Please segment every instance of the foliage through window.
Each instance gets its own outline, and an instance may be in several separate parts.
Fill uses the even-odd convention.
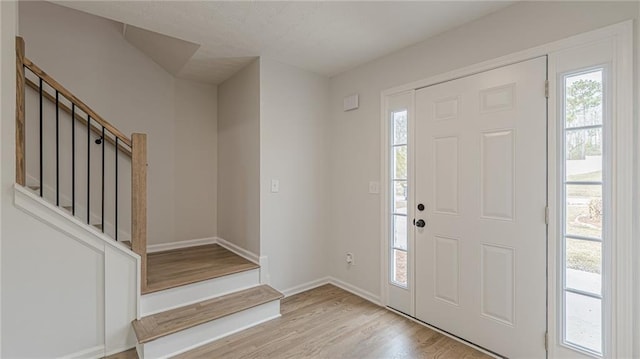
[[[391,124],[393,136],[390,152],[391,160],[392,164],[390,177],[392,185],[390,189],[391,195],[393,199],[391,211],[392,215],[391,221],[392,225],[391,257],[391,273],[390,277],[392,283],[403,287],[407,287],[407,255],[408,225],[407,220],[408,186],[408,146],[407,142],[408,126],[408,113],[406,109],[399,111],[395,111],[391,113]]]
[[[602,287],[602,271],[603,245],[606,239],[603,235],[603,218],[606,214],[603,208],[603,128],[604,115],[603,69],[596,69],[564,77],[564,104],[563,125],[564,147],[564,166],[565,178],[563,190],[565,203],[563,211],[564,220],[563,251],[564,264],[563,297],[564,326],[563,333],[563,341],[567,344],[597,355],[602,355],[603,332],[602,309],[603,294]]]

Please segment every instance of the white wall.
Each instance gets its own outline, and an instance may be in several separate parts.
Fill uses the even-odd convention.
[[[215,174],[216,164],[216,87],[177,80],[122,37],[120,24],[98,17],[45,2],[20,2],[20,35],[25,38],[27,56],[125,134],[139,132],[148,133],[148,243],[153,244],[216,236],[215,200],[216,196]],[[92,192],[92,198],[99,198],[99,187],[92,185],[97,192]],[[128,208],[121,208],[122,216],[127,218]],[[128,206],[128,202],[121,198],[121,206]],[[99,212],[99,208],[92,208],[92,212]]]
[[[13,358],[33,358],[56,357],[90,351],[96,354],[104,354],[106,348],[119,350],[131,345],[130,328],[122,325],[135,317],[135,297],[131,291],[135,286],[136,269],[135,261],[124,259],[117,253],[108,254],[106,250],[83,244],[19,210],[14,206],[15,152],[15,41],[17,19],[16,4],[11,2],[2,2],[1,43],[1,87],[0,108],[2,172],[0,184],[1,196],[1,279],[2,357]],[[116,272],[105,271],[105,261],[117,260],[119,266]],[[105,297],[114,290],[130,295],[113,297],[106,304]],[[104,319],[108,312],[110,323]],[[116,286],[107,286],[108,281]]]
[[[17,8],[14,3],[5,2],[0,4],[0,49],[7,51],[0,51],[0,140],[2,137],[2,120],[11,116],[11,111],[15,111],[15,106],[10,106],[9,101],[15,101],[15,98],[6,95],[11,93],[15,82],[8,79],[12,76],[12,62],[16,60],[9,48],[14,43],[14,39],[17,27]],[[2,352],[2,288],[1,284],[2,274],[2,209],[5,197],[5,192],[0,186],[0,356]],[[0,165],[0,183],[3,183],[3,169]],[[3,146],[0,144],[0,159],[3,159]]]
[[[218,87],[218,199],[217,208],[218,236],[236,245],[257,255],[260,254],[260,110],[260,62],[256,60],[227,80]]]
[[[367,194],[368,181],[380,179],[380,94],[382,90],[522,50],[621,21],[638,17],[638,2],[522,2],[440,35],[332,78],[330,86],[329,137],[331,197],[329,210],[328,261],[332,276],[372,293],[380,293],[380,200],[379,196]],[[357,111],[342,112],[342,98],[353,93],[360,93],[360,107]],[[354,251],[356,265],[348,268],[344,263],[344,253]]]
[[[174,189],[175,197],[175,241],[212,237],[217,235],[217,87],[178,79],[175,83],[175,157],[176,161]]]
[[[328,104],[329,79],[292,66],[261,58],[260,63],[260,97],[261,101],[260,124],[260,220],[261,254],[268,256],[271,285],[280,290],[286,290],[325,277],[328,270],[325,259],[327,238],[327,173],[326,112]],[[279,180],[279,193],[272,193],[270,189],[272,179]]]

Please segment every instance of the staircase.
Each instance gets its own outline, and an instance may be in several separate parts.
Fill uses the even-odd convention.
[[[200,346],[215,340],[280,316],[280,300],[284,295],[268,286],[260,284],[260,274],[258,265],[216,244],[207,245],[153,253],[148,254],[148,284],[146,292],[141,297],[141,318],[132,322],[138,342],[138,352],[141,358],[154,358],[172,356]]]
[[[129,137],[99,115],[25,56],[24,41],[19,36],[16,40],[17,97],[16,102],[16,185],[25,188],[43,206],[57,208],[56,214],[69,218],[72,225],[81,226],[105,241],[115,241],[125,246],[122,250],[139,255],[140,290],[136,298],[127,298],[132,302],[139,303],[136,317],[132,318],[131,329],[137,340],[136,349],[140,358],[164,358],[187,352],[205,344],[280,316],[281,293],[261,282],[259,265],[218,244],[211,244],[152,253],[147,252],[147,156],[146,135],[135,133]],[[27,108],[27,98],[36,102]]]

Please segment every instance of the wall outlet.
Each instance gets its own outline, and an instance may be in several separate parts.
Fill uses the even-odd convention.
[[[355,265],[354,257],[352,253],[348,252],[347,254],[346,252],[346,262],[350,265]]]
[[[271,182],[271,192],[274,193],[278,193],[279,191],[279,180],[275,179],[272,179]]]

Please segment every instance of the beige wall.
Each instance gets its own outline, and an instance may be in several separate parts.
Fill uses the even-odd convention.
[[[380,179],[380,94],[382,90],[529,48],[600,27],[638,17],[638,2],[522,2],[455,29],[332,78],[330,88],[329,121],[330,181],[331,185],[329,214],[328,261],[332,276],[372,293],[380,294],[380,227],[378,223],[380,216],[380,198],[367,193],[367,181]],[[361,102],[358,111],[342,112],[342,98],[353,93],[359,93]],[[344,254],[349,251],[354,252],[357,265],[348,267],[344,263]]]
[[[1,183],[2,229],[2,279],[2,352],[0,356],[13,358],[54,357],[66,355],[104,343],[104,335],[96,325],[102,309],[95,299],[103,289],[100,256],[90,248],[68,239],[65,235],[17,209],[13,204],[13,186],[15,178],[15,61],[14,43],[16,32],[15,25],[17,21],[16,3],[1,2],[2,11],[1,30],[1,50],[2,94],[0,108],[2,135],[0,142],[2,147],[2,179]]]
[[[217,87],[178,79],[175,84],[175,172],[174,192],[175,196],[175,241],[212,237],[217,235]]]
[[[216,236],[216,187],[215,182],[216,160],[216,88],[187,81],[178,81],[122,37],[120,25],[108,20],[45,2],[19,2],[20,34],[25,39],[27,56],[80,98],[103,117],[126,134],[137,132],[148,133],[148,243],[153,244]],[[128,216],[128,202],[125,197],[128,183],[120,185],[121,192],[119,219],[121,228],[127,227],[125,223]],[[99,218],[99,201],[93,199],[92,222]],[[99,187],[92,184],[92,199],[100,198]],[[50,160],[45,169],[47,175],[55,169]],[[91,174],[96,179],[100,172],[95,168]],[[92,147],[93,155],[98,155],[98,147]],[[128,172],[122,172],[123,181],[127,180]],[[112,213],[112,208],[107,200],[107,212]],[[106,219],[108,229],[110,219]],[[100,161],[99,156],[93,160]]]
[[[218,87],[218,197],[217,209],[218,236],[257,255],[260,254],[260,100],[260,61],[256,60],[227,80]]]
[[[260,214],[261,254],[268,257],[272,285],[279,290],[286,290],[325,277],[328,270],[325,259],[327,247],[327,196],[326,113],[328,102],[329,79],[298,68],[267,59],[260,58],[260,89],[261,97],[260,130]],[[279,193],[272,193],[270,187],[272,179],[278,180],[280,185]]]

